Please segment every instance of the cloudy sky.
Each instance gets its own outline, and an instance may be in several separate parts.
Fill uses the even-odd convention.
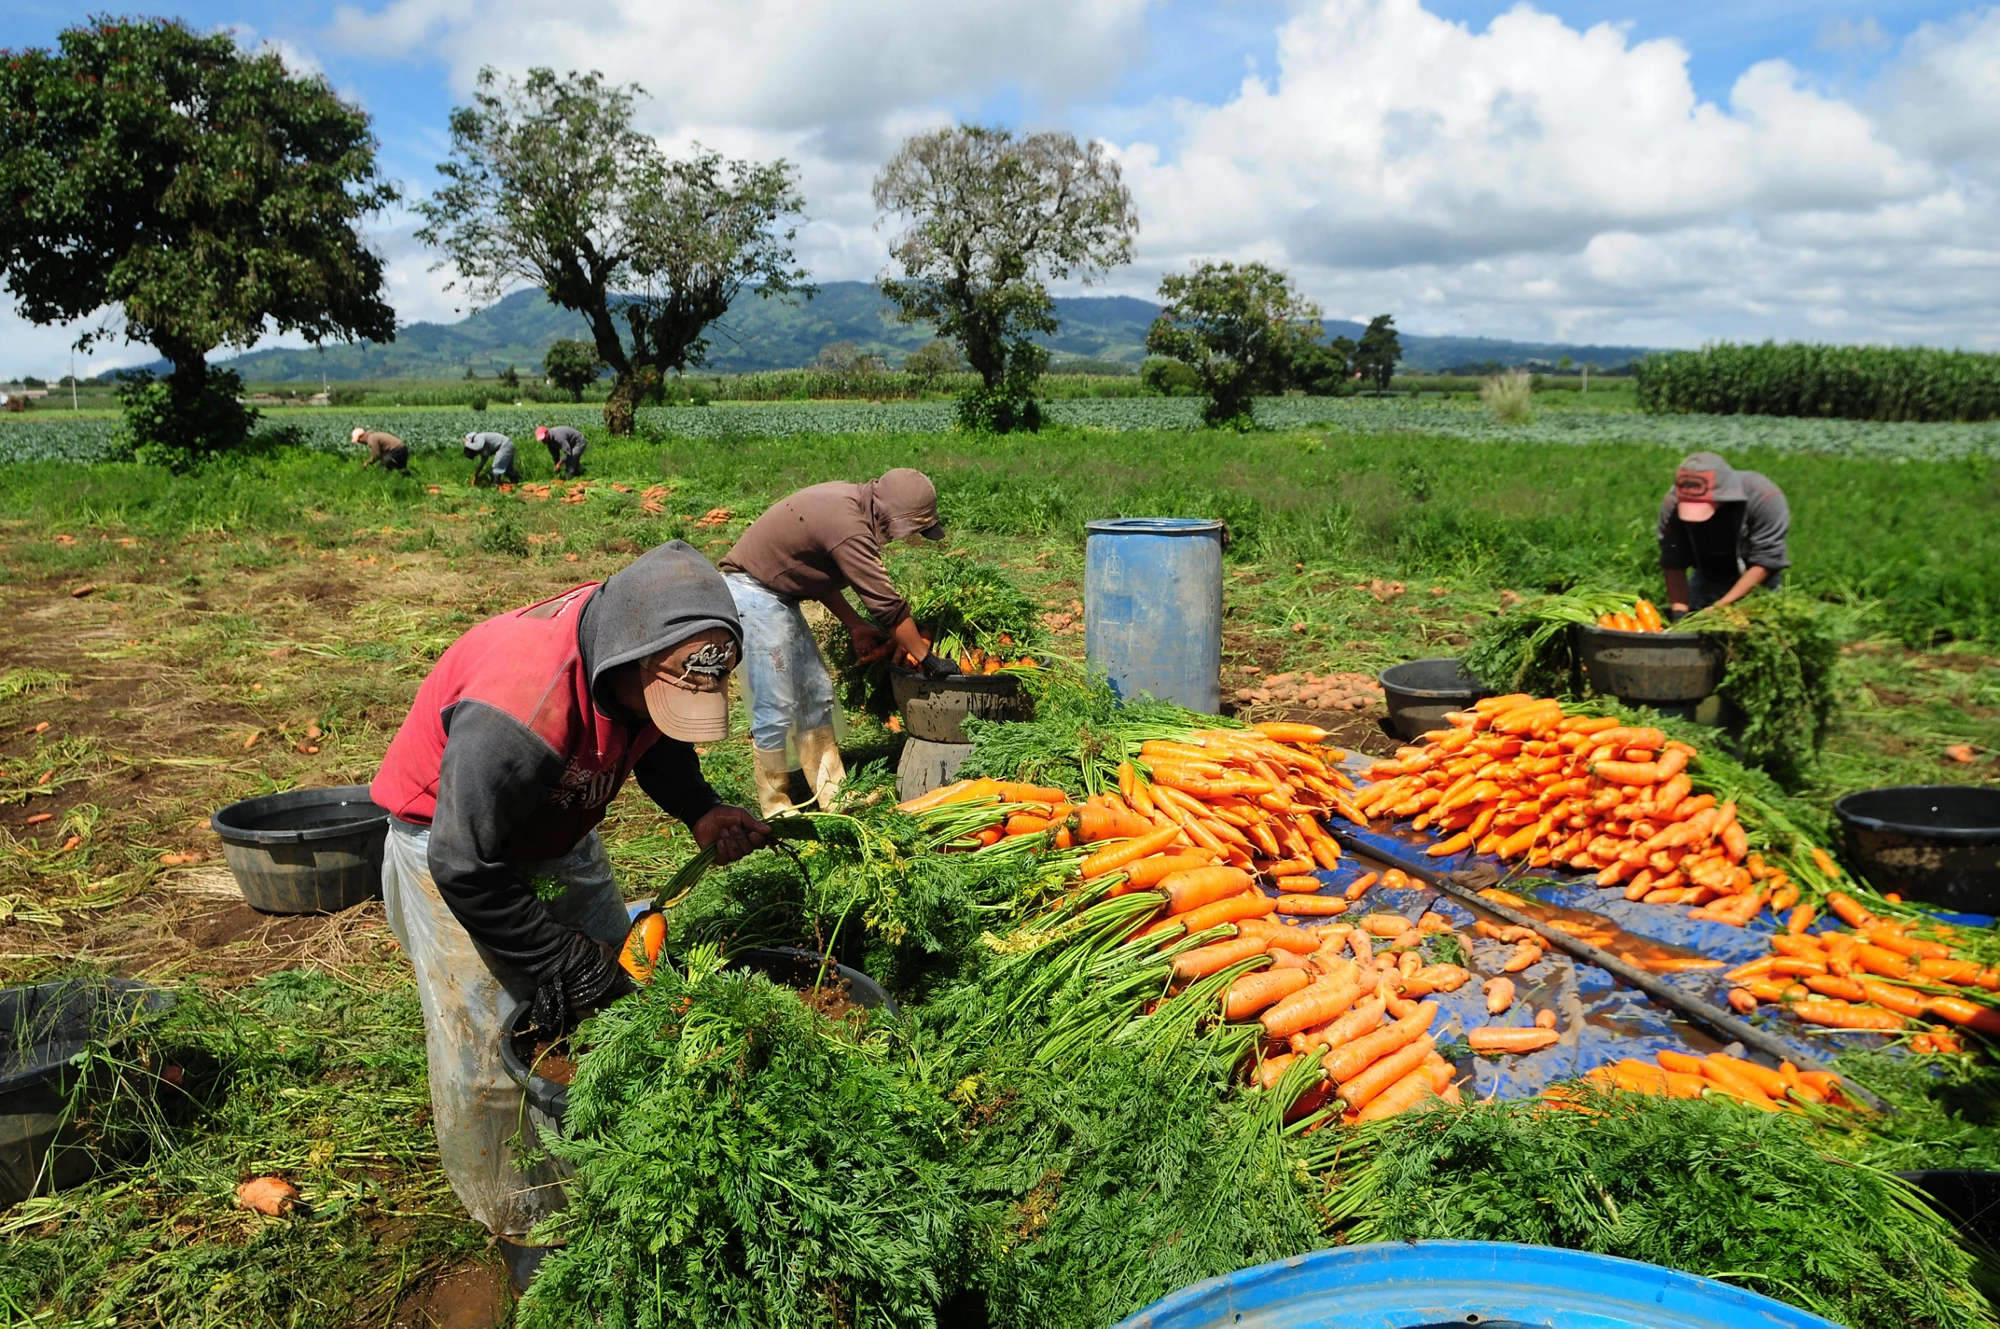
[[[672,147],[697,140],[737,155],[784,156],[800,165],[810,210],[801,256],[820,279],[875,277],[886,257],[867,192],[874,169],[906,134],[958,120],[1068,129],[1104,140],[1122,163],[1143,220],[1136,261],[1105,289],[1147,296],[1163,271],[1203,258],[1259,259],[1286,267],[1332,317],[1393,311],[1408,331],[1667,346],[1727,338],[1907,342],[2000,348],[2000,10],[1914,0],[1555,0],[1507,5],[1487,0],[875,0],[297,0],[284,6],[193,0],[178,15],[276,46],[374,115],[385,172],[413,194],[429,189],[446,146],[445,119],[482,66],[595,69],[645,87],[644,126]],[[371,237],[392,262],[391,298],[404,321],[456,318],[456,304],[399,213],[380,218]],[[63,373],[74,330],[30,328],[9,310],[0,316],[0,373]],[[14,0],[4,41],[46,45],[87,7]],[[95,368],[153,358],[144,349],[111,347]]]

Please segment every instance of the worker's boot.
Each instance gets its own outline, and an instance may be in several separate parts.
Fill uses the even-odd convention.
[[[818,804],[824,810],[830,808],[845,778],[845,770],[833,729],[829,725],[797,734],[797,744],[803,769]]]
[[[766,818],[792,809],[792,805],[789,795],[789,768],[784,747],[769,751],[754,747],[754,776],[760,815]]]

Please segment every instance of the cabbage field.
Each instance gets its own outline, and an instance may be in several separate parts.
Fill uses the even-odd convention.
[[[1728,415],[1654,415],[1631,411],[1548,408],[1524,423],[1502,424],[1483,406],[1459,401],[1416,398],[1318,398],[1297,396],[1265,399],[1256,405],[1258,423],[1270,428],[1324,428],[1362,435],[1409,434],[1496,443],[1655,444],[1678,451],[1765,449],[1778,452],[1938,460],[2000,456],[2000,420],[1974,423],[1918,423]],[[684,438],[777,437],[847,434],[935,434],[952,429],[954,403],[837,401],[732,403],[645,409],[638,414],[641,433]],[[298,409],[269,414],[259,426],[261,435],[285,437],[315,451],[344,452],[351,430],[358,426],[393,431],[419,453],[456,446],[466,432],[492,430],[529,439],[536,424],[569,424],[593,430],[601,425],[601,408],[586,404],[509,408]],[[123,457],[115,419],[68,419],[52,414],[0,421],[0,462],[44,460],[101,461]],[[1045,417],[1054,425],[1109,432],[1196,428],[1200,404],[1195,398],[1061,399],[1045,403]]]

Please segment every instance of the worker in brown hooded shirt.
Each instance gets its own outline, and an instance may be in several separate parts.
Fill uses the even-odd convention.
[[[750,525],[720,564],[737,606],[744,633],[744,669],[753,698],[752,735],[759,806],[767,816],[789,805],[786,741],[793,738],[809,784],[821,806],[827,806],[845,776],[832,725],[835,700],[829,672],[798,606],[807,599],[821,602],[852,633],[857,657],[872,662],[895,648],[920,661],[927,674],[945,676],[959,672],[955,664],[933,654],[883,565],[883,549],[894,540],[943,539],[934,485],[921,471],[899,467],[866,484],[831,482],[806,488],[777,503]],[[849,589],[860,599],[867,618],[846,597]]]

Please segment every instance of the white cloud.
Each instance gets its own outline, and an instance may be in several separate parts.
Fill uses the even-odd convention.
[[[1914,32],[1884,77],[1877,101],[1886,129],[1894,140],[1911,151],[1973,171],[1989,184],[2000,185],[2000,8],[1990,8],[1941,23],[1925,23]]]
[[[1857,22],[1844,16],[1833,16],[1822,23],[1816,45],[1821,50],[1844,52],[1858,52],[1884,49],[1891,44],[1891,39],[1874,17],[1868,16]]]
[[[1478,30],[1431,15],[1415,0],[1321,0],[1298,10],[1280,32],[1277,74],[1247,81],[1228,103],[1179,107],[1179,149],[1171,158],[1147,143],[1128,144],[1123,155],[1142,217],[1141,268],[1159,269],[1206,257],[1260,258],[1288,266],[1330,310],[1352,315],[1399,308],[1413,329],[1612,340],[1667,336],[1684,343],[1722,335],[1985,340],[1994,288],[1994,204],[1952,173],[1949,160],[1898,116],[1929,124],[1890,83],[1885,110],[1821,93],[1785,61],[1763,61],[1742,72],[1723,106],[1695,96],[1685,49],[1672,40],[1636,42],[1608,23],[1580,30],[1522,4]],[[1967,152],[2000,142],[1999,16],[1920,32],[1898,66],[1905,82],[1929,78],[1934,97],[1980,124],[1951,138]]]

